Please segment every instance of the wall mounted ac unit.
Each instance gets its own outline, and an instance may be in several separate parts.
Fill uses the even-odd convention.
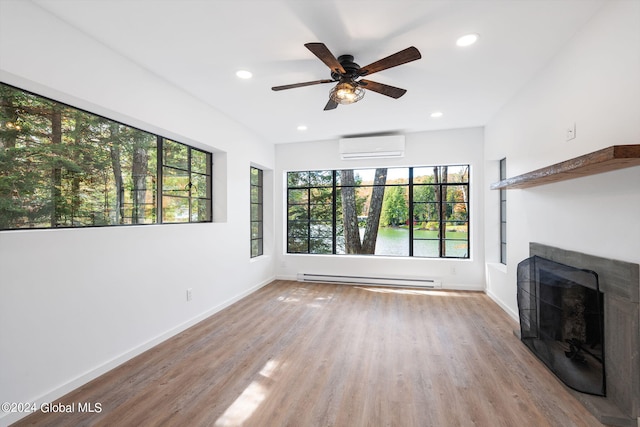
[[[405,139],[404,135],[392,135],[388,136],[380,136],[349,138],[339,139],[339,153],[342,160],[363,159],[390,158],[399,158],[404,156],[405,146]]]

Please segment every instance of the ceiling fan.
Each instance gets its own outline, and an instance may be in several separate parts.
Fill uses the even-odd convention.
[[[338,82],[336,86],[330,90],[330,98],[323,110],[333,110],[340,104],[349,104],[359,101],[364,95],[365,89],[373,91],[396,99],[404,95],[407,90],[361,78],[386,69],[420,59],[421,55],[417,48],[412,46],[361,68],[355,61],[353,55],[342,55],[336,58],[323,43],[307,43],[303,45],[331,69],[331,79],[325,79],[286,85],[272,87],[272,90],[277,91],[313,85]]]

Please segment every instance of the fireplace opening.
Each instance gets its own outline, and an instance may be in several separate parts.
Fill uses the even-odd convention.
[[[604,362],[603,294],[599,290],[598,275],[593,271],[575,268],[539,257],[534,255],[518,264],[517,275],[518,281],[517,293],[520,322],[521,340],[554,374],[568,386],[580,392],[602,396],[606,395],[606,384]]]

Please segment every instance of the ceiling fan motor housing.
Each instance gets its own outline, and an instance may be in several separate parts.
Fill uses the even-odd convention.
[[[342,74],[334,71],[331,74],[332,79],[337,81],[346,78],[352,80],[359,76],[358,70],[359,71],[361,67],[357,63],[353,62],[354,58],[352,55],[340,55],[337,59],[344,69],[346,73]]]

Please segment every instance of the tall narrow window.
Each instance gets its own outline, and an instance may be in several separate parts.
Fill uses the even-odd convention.
[[[507,189],[500,189],[500,257],[500,261],[503,265],[507,263],[507,242],[506,244],[507,226],[506,211]],[[506,158],[503,158],[500,162],[500,180],[506,179]]]
[[[263,170],[251,166],[250,171],[250,204],[251,208],[250,212],[251,222],[251,258],[263,255]]]

